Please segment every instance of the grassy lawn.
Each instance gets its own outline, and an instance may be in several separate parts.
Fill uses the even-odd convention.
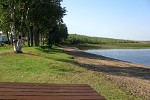
[[[93,71],[88,70],[80,65],[76,62],[74,61],[73,57],[64,53],[63,51],[56,47],[54,47],[48,51],[44,50],[39,47],[24,47],[23,50],[24,54],[15,54],[12,49],[11,47],[0,47],[0,82],[20,82],[41,83],[53,83],[60,84],[58,83],[67,84],[88,84],[96,90],[102,95],[106,97],[107,100],[143,100],[139,97],[133,96],[131,93],[119,88],[119,87],[113,84],[112,84],[104,78],[96,75]]]

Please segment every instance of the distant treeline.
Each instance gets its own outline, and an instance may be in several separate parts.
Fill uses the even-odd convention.
[[[68,36],[68,38],[66,42],[68,44],[76,45],[77,44],[82,44],[86,43],[93,44],[105,44],[120,43],[138,43],[138,41],[125,40],[117,39],[108,38],[96,37],[91,37],[83,35],[71,34]]]

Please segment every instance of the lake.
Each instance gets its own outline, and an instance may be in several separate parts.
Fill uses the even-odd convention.
[[[150,66],[150,49],[104,49],[100,50],[87,50],[84,52],[93,53],[91,54],[101,55],[106,57],[113,58],[121,60],[130,62],[140,64],[146,65]]]

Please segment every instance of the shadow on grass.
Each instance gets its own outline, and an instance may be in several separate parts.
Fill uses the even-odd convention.
[[[52,57],[54,53],[55,54],[64,53],[64,51],[56,48],[50,48],[48,51],[47,48],[42,49],[44,48],[35,48],[42,53],[45,53],[46,55],[47,56],[43,55],[42,55],[30,52],[26,53],[22,53],[25,54],[27,54],[28,55],[40,57],[50,60],[50,59],[55,61],[67,63],[79,66],[81,65],[72,59],[75,59],[72,57],[65,58],[67,57],[63,58],[64,57],[60,58],[56,57]],[[70,71],[73,72],[71,71],[76,72],[72,69],[66,69],[66,67],[60,66],[61,68],[58,67],[57,69],[56,67],[57,71],[64,72],[68,72]]]
[[[35,48],[42,53],[50,54],[63,53],[65,51],[55,48],[48,48],[46,45],[46,48],[38,47],[39,48]],[[40,55],[39,55],[35,53],[34,53],[31,51],[30,51],[26,53],[24,51],[23,54],[26,54],[34,56],[42,56]]]
[[[50,48],[47,46],[42,46],[39,48],[35,48],[38,50],[45,53],[49,53],[53,54],[58,53],[63,53],[63,50],[62,50],[55,48]]]
[[[44,49],[42,48],[38,48],[36,49],[45,53],[49,53],[47,54],[51,53],[50,54],[60,53],[64,53],[66,51],[55,48],[50,48],[48,51],[45,47]],[[79,63],[71,59],[74,59],[74,57],[68,57],[68,59],[59,58],[57,59],[53,58],[53,60],[59,61],[67,63],[69,63],[79,66],[81,66]],[[50,57],[46,57],[44,58],[51,59]]]
[[[79,67],[83,67],[89,70],[91,70],[97,72],[101,72],[106,73],[111,75],[122,76],[133,77],[137,77],[143,79],[150,80],[150,68],[146,68],[133,66],[134,67],[129,66],[121,67],[117,67],[114,65],[115,66],[100,65],[90,64],[81,63],[77,64],[81,66]],[[95,59],[101,60],[112,61],[121,61],[119,60],[113,59],[102,56],[99,56],[92,54],[87,53],[79,51],[64,51],[68,54],[72,55],[76,57],[80,57],[92,59],[94,60]],[[66,62],[68,62],[67,60]]]
[[[80,66],[82,65],[77,62],[73,60],[69,59],[56,59],[54,60],[63,62],[68,63],[79,66],[82,67]]]
[[[58,61],[71,64],[77,66],[82,67],[84,66],[79,63],[73,60],[69,59],[56,59],[54,60]],[[71,72],[74,73],[82,73],[82,71],[78,70],[79,71],[75,70],[72,69]],[[62,70],[64,70],[63,68]]]

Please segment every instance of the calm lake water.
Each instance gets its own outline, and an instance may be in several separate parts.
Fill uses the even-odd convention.
[[[150,66],[150,49],[106,49],[102,50],[88,50],[84,51],[90,53],[104,56],[117,59],[130,62],[135,63],[146,65]]]

